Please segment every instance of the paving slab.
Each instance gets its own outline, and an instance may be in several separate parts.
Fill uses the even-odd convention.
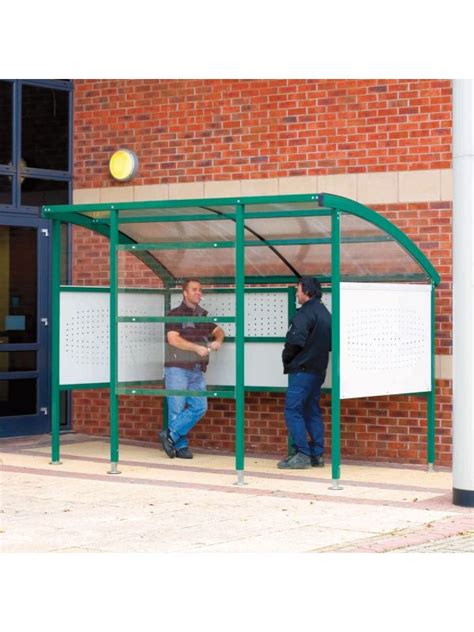
[[[451,473],[447,470],[428,472],[418,467],[397,467],[350,463],[342,465],[342,490],[331,490],[331,466],[286,472],[276,469],[276,458],[250,456],[246,458],[245,485],[236,485],[235,460],[232,455],[197,452],[191,461],[169,459],[158,447],[125,442],[120,449],[120,475],[108,474],[109,440],[71,434],[61,446],[61,465],[50,465],[50,449],[47,437],[19,440],[0,440],[0,544],[2,552],[109,553],[216,553],[387,552],[427,545],[435,539],[441,552],[455,550],[455,545],[442,548],[440,540],[474,532],[474,512],[450,504]],[[464,537],[462,551],[471,551]]]

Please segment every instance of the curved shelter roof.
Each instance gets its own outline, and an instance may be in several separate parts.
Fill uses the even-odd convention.
[[[340,280],[365,281],[410,281],[439,283],[439,275],[420,249],[401,231],[386,219],[371,209],[350,199],[325,193],[306,195],[138,202],[52,206],[43,206],[43,216],[84,226],[107,236],[110,230],[111,212],[117,213],[121,243],[124,249],[133,251],[170,284],[185,277],[197,276],[211,283],[229,283],[235,275],[235,255],[237,214],[243,213],[245,253],[245,275],[248,282],[291,281],[301,275],[314,275],[325,281],[331,281],[333,220],[336,213],[340,220]]]

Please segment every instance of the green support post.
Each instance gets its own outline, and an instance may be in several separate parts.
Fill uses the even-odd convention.
[[[340,245],[341,223],[341,214],[338,210],[333,210],[331,221],[331,233],[332,237],[331,248],[331,255],[332,265],[331,269],[332,283],[332,382],[331,390],[332,432],[332,485],[331,489],[336,490],[343,489],[339,484],[340,476]]]
[[[168,400],[166,395],[162,399],[162,413],[163,429],[167,431],[168,425]],[[170,311],[171,307],[171,291],[166,284],[166,291],[164,295],[164,316]],[[165,347],[167,342],[165,337],[164,342]],[[163,333],[165,329],[164,327]]]
[[[110,212],[110,313],[110,330],[109,334],[110,348],[110,453],[111,469],[107,472],[110,474],[119,474],[118,468],[119,452],[118,419],[119,408],[117,390],[118,366],[118,324],[117,320],[118,308],[118,263],[117,259],[118,231],[118,213],[112,205]]]
[[[431,390],[427,397],[427,453],[428,471],[434,471],[435,455],[435,390],[436,386],[435,363],[435,286],[433,282],[431,284]]]
[[[57,465],[61,464],[60,457],[60,405],[59,372],[60,318],[60,294],[61,224],[60,220],[52,220],[52,259],[51,282],[52,301],[51,304],[51,320],[52,324],[51,331],[51,417],[52,457],[50,464]]]
[[[236,316],[235,337],[236,353],[235,360],[236,380],[235,389],[236,411],[236,457],[237,485],[244,485],[244,455],[245,447],[244,430],[245,418],[244,414],[245,406],[245,352],[244,348],[245,328],[245,254],[244,245],[245,237],[244,214],[244,205],[236,204],[236,215],[235,279],[236,297]]]
[[[288,326],[296,311],[296,287],[291,285],[288,289]],[[291,437],[288,432],[287,444],[287,448],[288,456],[291,456],[294,450]]]

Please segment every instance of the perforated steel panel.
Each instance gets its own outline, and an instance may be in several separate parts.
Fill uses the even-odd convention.
[[[414,392],[425,392],[431,390],[431,287],[427,285],[370,284],[341,283],[341,398],[346,398]]]
[[[60,294],[60,384],[88,384],[109,382],[109,292],[73,292],[67,291]],[[163,323],[120,323],[118,351],[119,382],[163,379]],[[163,316],[164,300],[162,296],[148,293],[119,293],[119,316]]]
[[[288,326],[288,296],[286,292],[269,292],[260,293],[250,292],[245,295],[245,337],[285,337]],[[235,316],[235,292],[227,293],[205,293],[201,302],[202,307],[207,310],[210,316]],[[224,329],[226,336],[235,337],[235,326],[232,322],[219,325]],[[177,306],[182,302],[182,293],[172,294],[171,304],[173,308]]]

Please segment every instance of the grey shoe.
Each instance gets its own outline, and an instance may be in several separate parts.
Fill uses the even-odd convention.
[[[176,455],[175,453],[176,458],[188,459],[192,459],[193,458],[193,454],[189,448],[190,447],[184,447],[182,448],[176,449]]]
[[[162,430],[159,434],[159,438],[161,442],[164,451],[165,451],[169,458],[174,458],[176,455],[176,449],[173,441],[170,435],[169,430]]]
[[[287,458],[277,463],[277,467],[280,469],[307,469],[311,467],[311,458],[307,455],[299,452],[294,455]]]
[[[324,460],[322,455],[319,455],[315,456],[311,456],[311,466],[314,467],[323,467],[324,465]]]

